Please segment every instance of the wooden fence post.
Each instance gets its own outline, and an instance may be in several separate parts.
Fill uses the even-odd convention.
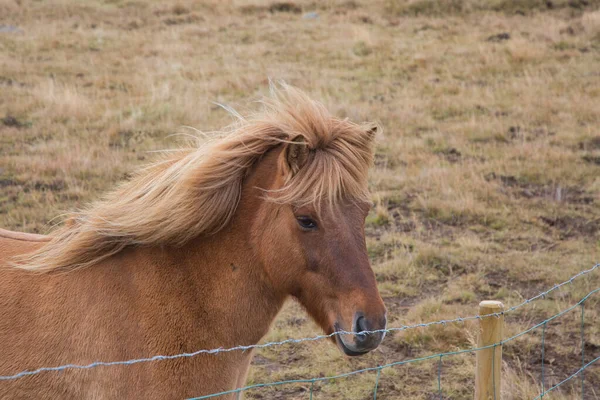
[[[502,355],[502,346],[498,346],[476,352],[476,371],[475,400],[501,400],[501,377]],[[483,347],[499,343],[503,338],[504,315],[481,318],[478,340],[478,347]],[[482,301],[479,306],[479,315],[485,315],[499,313],[504,310],[504,305],[498,301]]]

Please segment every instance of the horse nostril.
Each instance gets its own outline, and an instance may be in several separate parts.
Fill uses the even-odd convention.
[[[361,334],[361,332],[368,331],[367,322],[365,317],[363,316],[359,316],[355,321],[355,332],[359,335],[356,335],[356,340],[358,341],[362,341],[366,340],[368,335],[366,334]]]
[[[360,316],[356,321],[356,332],[359,333],[368,330],[366,324],[366,320],[364,316]]]

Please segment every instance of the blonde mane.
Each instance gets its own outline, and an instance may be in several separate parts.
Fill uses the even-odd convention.
[[[283,189],[265,195],[273,201],[294,204],[323,203],[336,204],[345,196],[368,202],[367,178],[373,155],[372,147],[373,125],[366,127],[332,117],[321,104],[312,100],[299,90],[283,84],[282,89],[273,89],[271,98],[263,101],[264,110],[258,114],[241,120],[217,138],[204,144],[171,152],[161,160],[141,170],[132,178],[84,210],[70,214],[63,225],[51,233],[51,240],[37,251],[19,258],[14,263],[18,268],[41,271],[90,266],[131,246],[171,245],[180,246],[197,236],[212,234],[226,226],[235,212],[240,198],[244,178],[257,160],[271,148],[301,136],[310,150],[309,160],[303,168],[289,179]]]

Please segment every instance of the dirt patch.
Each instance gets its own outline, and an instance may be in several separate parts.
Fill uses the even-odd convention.
[[[380,346],[383,352],[388,353],[394,354],[394,358],[399,361],[407,359],[414,358],[419,354],[417,349],[416,349],[408,343],[401,341],[388,340],[383,342]]]
[[[298,14],[302,11],[301,7],[292,2],[276,2],[271,4],[268,8],[268,10],[272,13],[281,12],[294,13]]]
[[[66,187],[66,183],[61,179],[56,179],[49,182],[44,182],[36,181],[26,184],[25,187],[26,189],[31,188],[38,191],[50,191],[55,192],[64,190]]]
[[[377,152],[374,157],[374,163],[375,167],[384,169],[387,168],[391,169],[400,166],[406,166],[407,164],[404,160],[395,159],[385,154]]]
[[[511,250],[532,252],[539,251],[550,251],[558,245],[558,242],[549,239],[544,237],[536,237],[517,235],[506,237],[498,241]]]
[[[5,86],[13,86],[24,87],[26,86],[24,83],[18,82],[12,79],[13,78],[9,78],[2,76],[0,76],[0,85]]]
[[[389,229],[391,229],[395,232],[399,232],[403,233],[414,232],[418,226],[423,227],[428,236],[435,237],[445,237],[449,238],[453,237],[454,231],[454,226],[459,224],[459,221],[454,220],[450,221],[439,219],[427,211],[421,210],[415,210],[411,208],[410,203],[418,196],[409,193],[401,200],[389,199],[387,205],[387,209],[393,223],[390,223]],[[462,216],[455,216],[456,219],[460,219]]]
[[[550,227],[551,227],[559,231],[561,239],[583,236],[590,237],[595,237],[600,231],[600,218],[591,220],[586,218],[577,216],[575,217],[571,216],[549,217],[541,216],[540,220]]]
[[[413,250],[412,245],[404,244],[396,240],[390,242],[379,242],[375,245],[369,246],[368,249],[368,253],[369,257],[373,263],[377,263],[389,259],[391,254],[398,248],[403,248],[407,251],[412,252]],[[385,280],[391,280],[387,276]],[[376,240],[379,240],[378,236]]]
[[[499,269],[500,270],[495,270],[485,275],[484,279],[490,287],[495,288],[510,288],[512,282],[510,278],[507,270]]]
[[[438,219],[422,210],[415,210],[411,209],[410,204],[415,195],[407,195],[405,199],[399,200],[390,199],[387,204],[387,208],[389,216],[389,221],[386,225],[380,226],[371,224],[366,226],[366,235],[377,240],[386,232],[411,234],[433,238],[443,237],[449,239],[455,236],[456,225],[457,226],[464,222],[461,216],[455,216],[452,220]]]
[[[4,126],[10,127],[21,128],[27,127],[28,123],[21,121],[15,117],[10,115],[6,116],[0,120]]]
[[[456,163],[460,161],[462,156],[461,152],[455,148],[446,148],[437,152],[437,154],[442,155],[448,162],[452,163]]]
[[[510,126],[506,133],[504,134],[503,139],[507,142],[517,140],[524,140],[528,142],[534,141],[534,140],[547,137],[555,136],[556,132],[548,130],[544,128],[528,128],[522,127],[518,125],[513,125],[515,126]]]
[[[41,181],[21,181],[10,178],[0,178],[0,188],[16,187],[26,193],[33,190],[38,191],[47,191],[58,192],[62,191],[66,188],[66,184],[64,180],[60,179],[55,179],[47,182]]]
[[[516,279],[509,269],[501,269],[487,273],[484,277],[487,284],[492,288],[497,290],[502,288],[511,291],[517,291],[523,299],[530,298],[537,295],[543,291],[548,289],[548,284],[546,281],[539,279],[532,279],[522,280]],[[477,292],[486,295],[494,294],[491,292],[487,292],[479,291]],[[512,318],[519,320],[518,314],[510,318]],[[531,311],[530,309],[527,318],[531,317]]]
[[[402,233],[410,232],[416,229],[416,225],[413,219],[413,214],[410,209],[408,204],[406,202],[400,203],[395,203],[391,202],[393,203],[388,204],[388,212],[390,217],[393,221],[392,227],[395,232],[404,232]]]
[[[485,176],[486,181],[499,181],[502,185],[501,191],[508,195],[512,195],[519,198],[534,199],[536,198],[551,201],[578,204],[591,204],[595,202],[595,198],[587,193],[583,188],[573,186],[553,185],[555,184],[546,185],[542,185],[523,181],[516,177],[511,175],[497,175],[493,172]]]
[[[401,315],[405,315],[409,311],[411,307],[415,305],[421,301],[423,296],[419,295],[420,296],[405,296],[401,297],[395,296],[383,297],[384,304],[388,310],[388,314],[396,316]]]
[[[488,37],[486,40],[486,41],[491,42],[500,42],[508,40],[512,37],[511,36],[509,33],[505,32],[497,34]]]
[[[205,18],[195,13],[185,15],[178,15],[171,17],[165,18],[163,21],[164,24],[169,26],[173,25],[188,24],[196,23],[205,21]]]
[[[586,155],[582,157],[583,160],[589,163],[595,164],[596,165],[600,165],[600,155]]]
[[[389,16],[434,17],[445,17],[449,15],[468,14],[483,12],[494,12],[507,14],[526,15],[531,15],[537,12],[552,12],[557,15],[564,15],[564,17],[571,17],[575,14],[579,14],[585,10],[596,9],[598,3],[594,0],[547,0],[543,1],[527,0],[500,0],[496,1],[466,0],[448,0],[444,1],[430,0],[416,0],[409,2],[403,2],[388,0],[386,3],[385,11]],[[561,14],[559,10],[567,10]]]
[[[154,136],[155,133],[137,130],[119,130],[110,134],[109,139],[109,147],[114,148],[132,148],[141,143],[148,137]]]
[[[579,143],[579,149],[582,150],[600,150],[600,136],[598,136],[586,141],[583,141]]]
[[[292,2],[274,2],[267,6],[251,5],[243,6],[238,9],[244,14],[254,14],[263,12],[278,13],[287,13],[298,14],[302,12],[302,8],[298,5]]]
[[[172,7],[171,11],[176,15],[182,15],[187,14],[191,11],[188,8],[181,4],[176,4]]]
[[[310,384],[305,383],[301,386],[289,387],[291,386],[284,387],[280,387],[277,391],[272,393],[268,393],[256,391],[247,394],[248,398],[257,399],[292,399],[303,398],[310,389]],[[316,384],[313,393],[317,393],[320,391]],[[298,375],[297,379],[302,379],[302,377]]]
[[[367,237],[374,238],[378,241],[382,235],[387,232],[399,232],[406,233],[414,231],[416,229],[417,225],[414,220],[414,216],[410,208],[409,204],[414,196],[408,195],[405,199],[400,200],[394,199],[387,200],[386,207],[388,211],[389,219],[386,223],[381,225],[375,224],[367,224],[365,228]]]
[[[16,181],[12,179],[8,178],[0,178],[0,188],[5,188],[11,186],[19,186],[20,184]]]

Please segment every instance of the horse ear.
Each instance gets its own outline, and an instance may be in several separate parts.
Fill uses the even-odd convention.
[[[378,133],[381,132],[381,129],[379,125],[375,124],[371,124],[366,127],[366,133],[369,141],[373,141]]]
[[[290,173],[294,175],[305,165],[308,158],[309,153],[309,149],[303,136],[297,136],[288,144],[285,150],[285,155],[286,165]]]

